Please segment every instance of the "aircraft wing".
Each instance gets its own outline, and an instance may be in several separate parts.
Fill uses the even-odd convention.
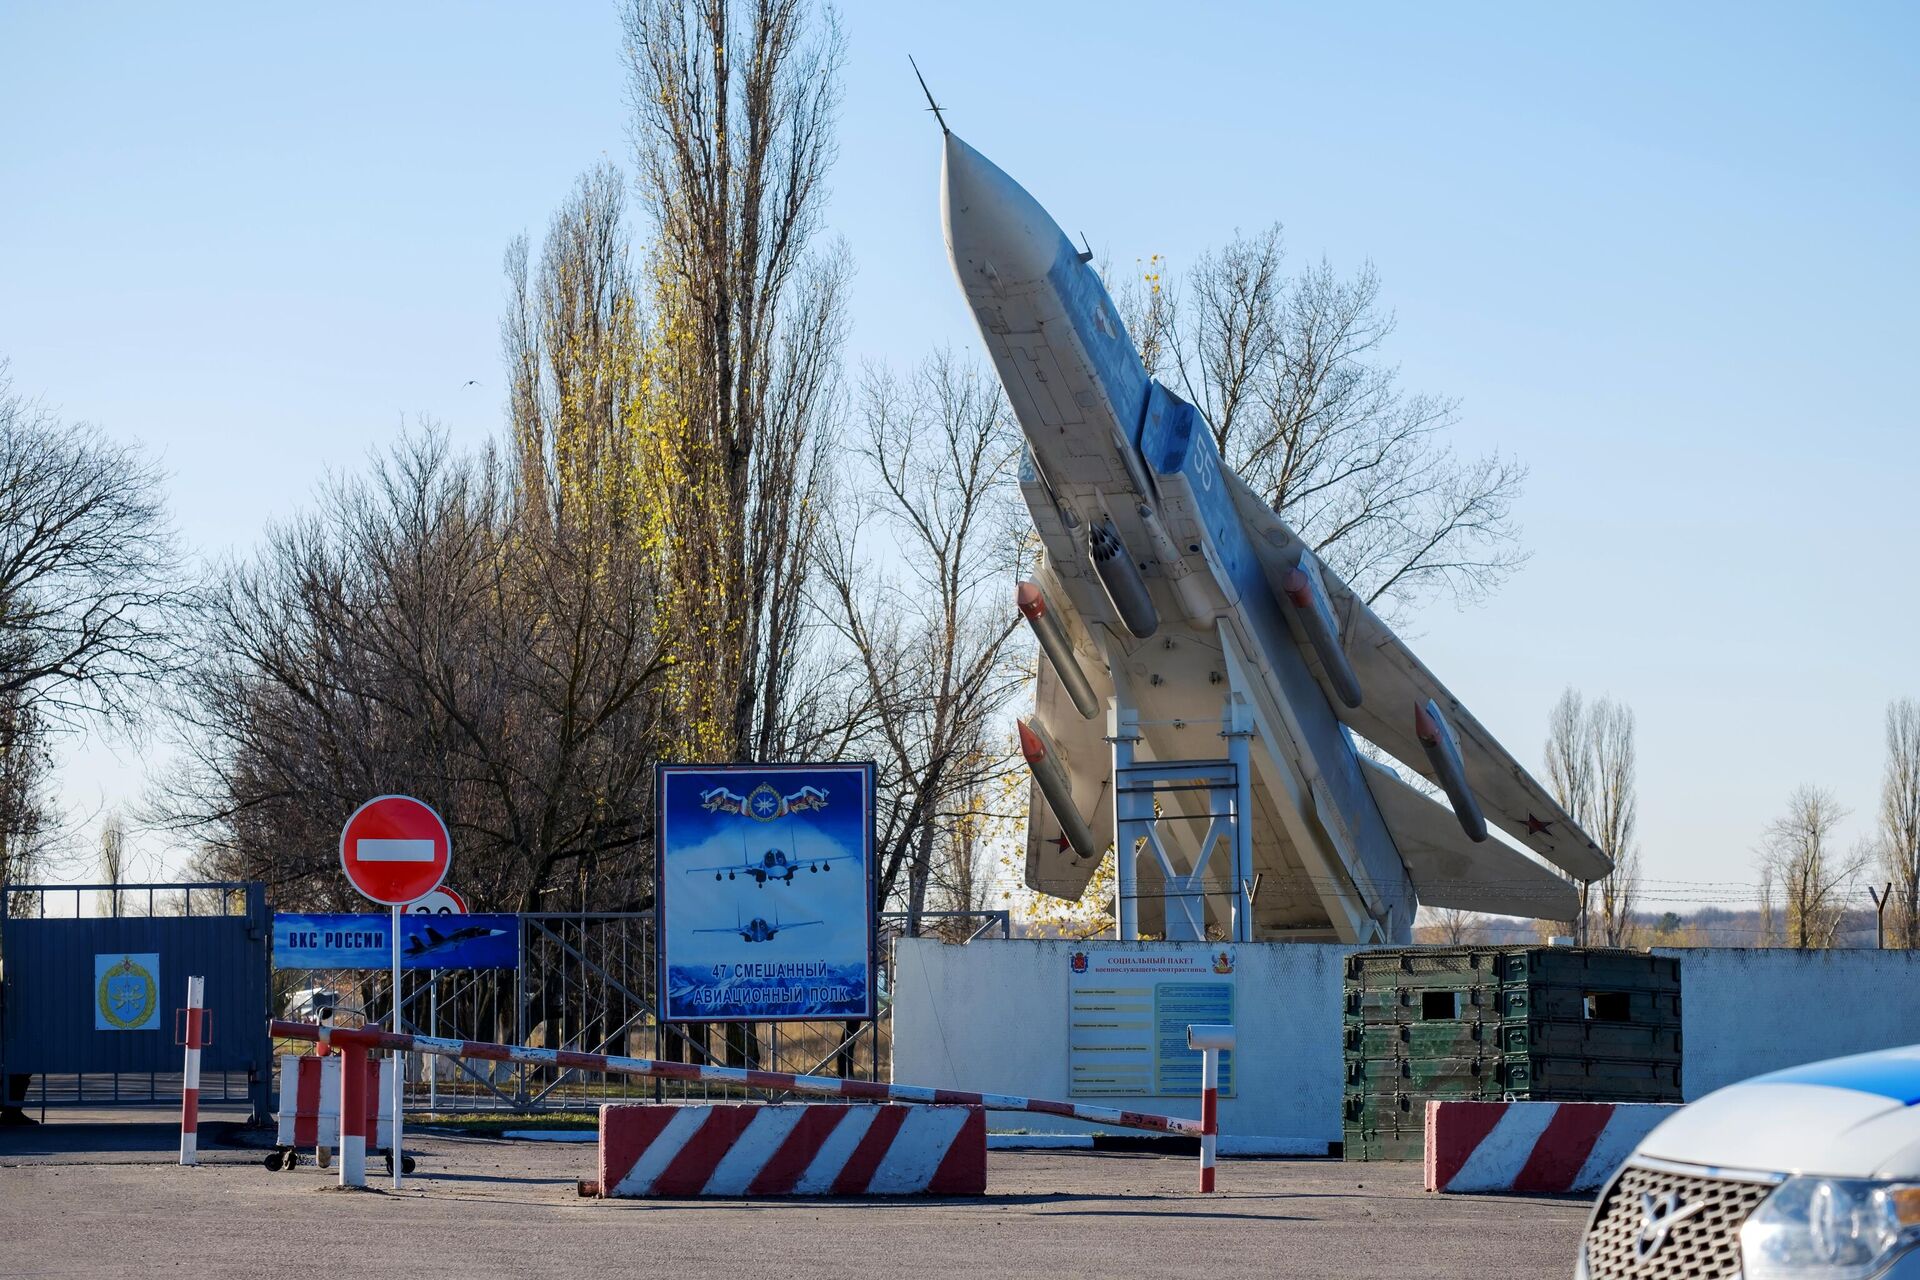
[[[1474,843],[1464,832],[1451,810],[1407,783],[1387,767],[1362,757],[1366,780],[1411,877],[1421,905],[1550,920],[1571,919],[1578,915],[1579,896],[1575,885],[1497,839]]]
[[[803,920],[805,921],[783,922],[779,922],[777,927],[782,930],[820,924],[824,922],[818,920]]]
[[[1357,679],[1363,700],[1357,709],[1330,695],[1329,702],[1340,721],[1425,778],[1438,782],[1414,730],[1414,707],[1432,698],[1456,736],[1468,784],[1488,820],[1529,849],[1582,881],[1597,879],[1612,870],[1612,860],[1344,582],[1322,563],[1319,570],[1338,625],[1340,645]],[[1246,483],[1233,473],[1222,471],[1276,600],[1285,601],[1283,578],[1310,550]],[[1281,605],[1311,669],[1331,693],[1333,685],[1290,607]]]
[[[741,872],[750,872],[755,869],[757,865],[744,860],[731,863],[688,868],[683,868],[683,874],[706,873],[726,871]]]

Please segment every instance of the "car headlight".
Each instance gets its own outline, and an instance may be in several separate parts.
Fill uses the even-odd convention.
[[[1920,1240],[1920,1185],[1819,1177],[1794,1177],[1781,1184],[1746,1221],[1739,1234],[1745,1280],[1868,1280],[1896,1255]]]

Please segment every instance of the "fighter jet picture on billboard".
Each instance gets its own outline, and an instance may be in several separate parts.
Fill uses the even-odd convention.
[[[663,765],[657,771],[656,932],[662,981],[661,1016],[664,1022],[864,1019],[874,1016],[874,952],[873,765]]]

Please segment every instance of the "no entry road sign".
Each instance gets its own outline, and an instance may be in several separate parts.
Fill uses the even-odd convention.
[[[446,874],[450,859],[450,838],[443,822],[435,810],[413,797],[390,795],[375,798],[357,809],[343,827],[340,850],[341,864],[351,884],[367,898],[388,906],[404,906],[435,890]]]

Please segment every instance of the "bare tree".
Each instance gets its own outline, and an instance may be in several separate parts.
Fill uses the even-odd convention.
[[[1459,945],[1483,942],[1486,936],[1485,917],[1472,911],[1455,908],[1429,908],[1427,912],[1425,925],[1419,930],[1427,941],[1452,945]]]
[[[14,729],[70,727],[96,714],[124,726],[140,719],[151,697],[182,663],[175,617],[192,599],[164,502],[163,475],[137,448],[114,443],[91,426],[63,424],[50,411],[15,394],[4,363],[0,363],[0,696],[31,716],[18,720]]]
[[[1544,751],[1548,780],[1557,801],[1614,860],[1610,874],[1593,883],[1576,882],[1580,898],[1579,918],[1570,924],[1579,945],[1628,946],[1634,937],[1633,912],[1639,874],[1639,852],[1637,840],[1637,777],[1632,708],[1608,696],[1588,704],[1577,690],[1568,687],[1557,700],[1549,716],[1549,731]]]
[[[631,508],[616,513],[635,527],[652,511],[635,483],[643,464],[648,423],[642,390],[648,370],[641,307],[629,258],[624,177],[611,165],[601,164],[580,177],[571,195],[552,219],[535,273],[526,236],[513,240],[505,256],[510,300],[501,330],[509,387],[509,418],[522,511],[552,528],[604,515],[606,506],[625,498]],[[629,536],[646,536],[636,527],[625,531]]]
[[[103,822],[99,839],[99,883],[110,887],[100,892],[100,915],[117,916],[121,914],[121,896],[118,887],[130,879],[129,852],[126,842],[126,830],[124,818],[117,812],[110,812]]]
[[[1582,695],[1570,687],[1564,690],[1549,714],[1549,734],[1544,749],[1549,784],[1558,803],[1581,826],[1590,830],[1595,782],[1588,713]],[[1579,917],[1570,923],[1577,944],[1585,946],[1590,915],[1591,885],[1579,882]]]
[[[1889,703],[1885,715],[1886,754],[1879,812],[1879,841],[1881,860],[1893,888],[1894,918],[1893,936],[1903,948],[1920,947],[1920,702],[1904,697]]]
[[[1637,783],[1633,712],[1627,705],[1604,696],[1588,712],[1593,781],[1590,834],[1613,861],[1612,871],[1598,882],[1599,909],[1597,924],[1600,944],[1617,948],[1632,945],[1634,929],[1633,910],[1639,872],[1639,849],[1637,839]]]
[[[202,626],[205,659],[182,690],[184,775],[155,791],[155,818],[204,841],[203,870],[225,877],[267,879],[281,905],[326,908],[344,900],[333,850],[339,823],[368,795],[403,790],[438,807],[461,848],[463,884],[483,905],[517,909],[638,908],[651,900],[651,769],[662,733],[659,700],[648,695],[664,667],[646,558],[589,509],[559,528],[515,505],[517,487],[495,455],[461,458],[430,434],[408,437],[365,476],[337,482],[323,494],[317,511],[274,530],[255,558],[230,568],[209,598]]]
[[[677,428],[662,437],[659,498],[667,505],[668,586],[684,689],[692,699],[681,715],[692,754],[720,758],[777,758],[793,746],[788,684],[803,653],[802,605],[821,493],[820,448],[832,417],[847,265],[844,251],[813,252],[834,142],[843,41],[831,11],[812,16],[805,1],[627,0],[624,15],[640,191],[652,224],[662,384]]]
[[[929,358],[906,384],[882,369],[869,370],[863,383],[858,451],[870,486],[863,502],[847,505],[822,547],[823,605],[857,666],[867,708],[866,739],[882,767],[879,844],[883,893],[903,882],[910,929],[917,929],[942,843],[953,857],[967,859],[967,897],[980,882],[966,840],[988,786],[1010,768],[1011,748],[990,722],[1029,674],[1023,655],[1012,642],[1018,616],[1007,608],[1019,544],[1009,482],[1018,452],[1018,435],[996,383],[946,351]],[[889,577],[871,551],[887,543],[901,571]]]
[[[50,845],[57,832],[49,790],[52,762],[48,736],[34,707],[15,695],[0,695],[0,885],[17,885],[39,881],[47,868]],[[10,899],[15,913],[26,913],[36,909],[35,895],[19,894]]]
[[[1864,852],[1841,856],[1831,848],[1832,835],[1847,813],[1828,789],[1804,784],[1792,793],[1785,813],[1767,826],[1760,849],[1763,873],[1780,886],[1784,910],[1787,945],[1797,949],[1830,947],[1842,919],[1849,885],[1868,860]]]
[[[1772,868],[1763,863],[1757,888],[1758,920],[1755,941],[1756,947],[1767,948],[1779,946],[1782,940],[1779,926],[1776,885]]]
[[[1388,616],[1438,595],[1469,602],[1493,591],[1524,560],[1511,510],[1527,474],[1523,466],[1495,455],[1463,460],[1445,440],[1458,418],[1457,401],[1403,389],[1396,368],[1382,360],[1396,321],[1381,305],[1379,280],[1370,265],[1342,278],[1324,261],[1289,276],[1278,224],[1252,236],[1240,236],[1196,261],[1179,292],[1163,285],[1160,259],[1146,263],[1139,279],[1121,288],[1119,302],[1152,372],[1173,383],[1204,412],[1223,456],[1369,604]]]

